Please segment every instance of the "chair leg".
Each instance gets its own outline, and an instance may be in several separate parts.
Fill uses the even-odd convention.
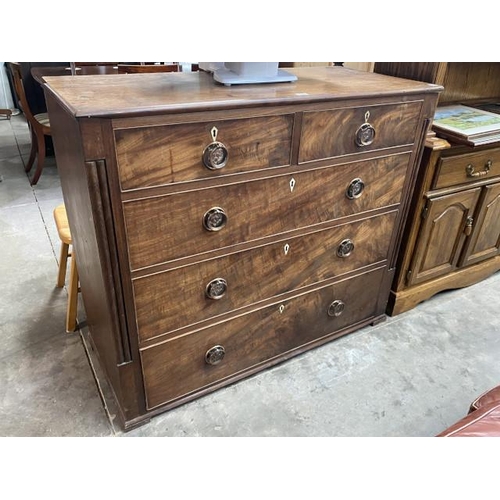
[[[69,250],[69,245],[65,243],[62,243],[61,246],[59,263],[59,267],[57,281],[57,287],[60,288],[64,287],[65,282],[67,263],[68,256]]]
[[[45,144],[45,137],[42,133],[37,136],[37,167],[34,175],[31,181],[31,185],[36,185],[41,174],[43,169],[45,158],[46,151]]]
[[[34,163],[35,157],[36,159],[37,149],[37,138],[35,133],[33,127],[30,127],[31,141],[31,145],[30,156],[27,164],[24,171],[28,172],[30,171]]]
[[[78,293],[78,284],[79,280],[75,256],[73,250],[73,255],[71,259],[70,270],[70,275],[68,289],[68,301],[66,321],[66,332],[74,332],[76,328],[77,307]]]

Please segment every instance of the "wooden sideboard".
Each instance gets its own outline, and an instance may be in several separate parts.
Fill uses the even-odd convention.
[[[65,204],[73,237],[91,341],[115,395],[123,425],[127,429],[155,415],[360,328],[384,319],[403,225],[425,137],[441,87],[337,67],[293,69],[297,82],[226,87],[215,83],[209,73],[191,73],[73,77],[47,77],[45,89]]]
[[[396,276],[391,293],[388,310],[389,315],[396,315],[412,308],[419,303],[444,290],[468,286],[478,282],[500,269],[500,142],[478,147],[461,145],[432,134],[427,140],[398,262]],[[375,72],[440,84],[445,87],[439,99],[439,105],[456,103],[471,104],[500,102],[500,63],[475,63],[467,62],[435,63],[375,63]]]

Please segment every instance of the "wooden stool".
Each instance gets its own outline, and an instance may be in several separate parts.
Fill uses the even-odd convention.
[[[78,285],[79,281],[75,255],[69,252],[69,248],[72,243],[71,234],[68,222],[66,210],[64,204],[55,208],[53,212],[56,225],[61,242],[61,246],[59,268],[57,282],[57,287],[62,288],[65,283],[67,260],[70,255],[72,257],[70,267],[70,274],[68,286],[68,300],[66,320],[66,332],[74,332],[76,328]]]

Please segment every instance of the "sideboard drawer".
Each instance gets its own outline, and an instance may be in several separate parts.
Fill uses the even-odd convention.
[[[293,238],[269,245],[180,268],[139,278],[133,281],[137,322],[140,340],[145,340],[215,317],[269,298],[338,276],[371,264],[385,261],[391,238],[397,211],[385,214],[304,236]],[[218,285],[219,294],[210,298],[210,290],[216,290]]]
[[[412,145],[415,137],[417,125],[419,121],[419,114],[422,103],[418,101],[414,102],[387,105],[367,106],[352,108],[335,109],[324,111],[305,112],[303,118],[299,157],[299,163],[307,162],[367,151],[379,150],[404,145]]]
[[[147,127],[115,130],[116,152],[121,186],[122,190],[153,186],[242,172],[280,166],[290,165],[293,122],[293,114],[253,118]],[[204,151],[213,142],[221,143],[228,151],[225,166],[221,167],[222,163],[214,163],[216,168],[209,168],[203,163]],[[224,150],[219,148],[218,152],[222,154]]]
[[[173,339],[141,351],[141,356],[148,410],[155,407],[189,394],[275,358],[309,343],[374,316],[378,300],[378,292],[385,268],[381,268],[328,286],[321,289],[185,336]]]
[[[310,226],[350,215],[399,203],[404,184],[409,158],[408,154],[384,157],[379,159],[342,165],[224,186],[125,202],[123,207],[128,239],[131,268],[136,269],[245,242]],[[218,231],[209,231],[204,226],[204,219],[211,209],[223,209],[227,221]],[[365,188],[350,200],[347,194],[352,185],[360,186],[359,179]]]
[[[500,175],[500,148],[450,156],[443,156],[438,162],[436,178],[433,187],[435,189],[444,188],[490,178]]]

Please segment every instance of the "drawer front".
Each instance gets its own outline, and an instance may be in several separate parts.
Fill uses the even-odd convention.
[[[224,323],[142,350],[141,355],[148,409],[150,409],[210,385],[309,343],[361,321],[375,316],[378,292],[385,268],[377,270],[337,283],[279,304],[274,305]],[[221,349],[213,349],[221,345],[225,353],[221,361]]]
[[[266,237],[321,223],[365,211],[399,203],[410,155],[404,154],[372,160],[231,185],[128,202],[124,202],[124,214],[128,240],[131,268],[135,269]],[[228,222],[219,231],[209,231],[203,226],[204,215],[215,207],[224,209]],[[346,194],[354,179],[361,179],[365,188],[357,198],[349,199]]]
[[[285,166],[290,164],[293,115],[275,116],[201,123],[197,123],[115,130],[115,137],[119,174],[122,190],[153,186],[205,178],[228,174],[279,166]],[[204,151],[213,142],[222,143],[227,150],[227,160],[224,167],[212,169],[205,167],[203,159]],[[224,162],[209,162],[209,165],[220,167]],[[216,150],[222,155],[224,150],[220,148]]]
[[[139,337],[144,340],[220,315],[256,302],[334,277],[386,259],[397,212],[393,212],[354,223],[343,225],[309,235],[207,261],[173,270],[148,276],[133,281]],[[220,293],[214,297],[210,295],[218,284]]]
[[[374,106],[370,106],[304,113],[302,124],[299,158],[300,163],[367,151],[378,150],[397,146],[413,144],[419,120],[421,102],[411,102],[409,103]]]
[[[483,180],[500,175],[500,148],[490,150],[452,156],[442,157],[439,161],[436,178],[434,184],[434,189],[443,188],[461,184],[465,184],[479,180]]]

